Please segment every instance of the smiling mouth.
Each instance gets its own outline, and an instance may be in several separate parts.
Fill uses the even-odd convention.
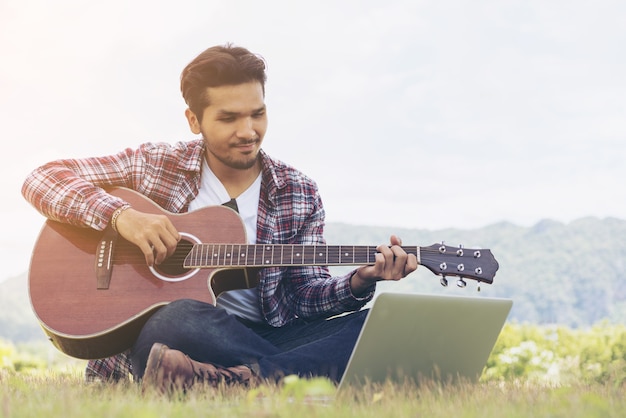
[[[240,148],[248,148],[253,146],[257,144],[259,142],[256,139],[252,141],[241,142],[234,145],[235,147]]]

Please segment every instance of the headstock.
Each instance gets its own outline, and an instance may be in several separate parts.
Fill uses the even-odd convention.
[[[420,247],[420,264],[426,267],[435,274],[441,276],[440,282],[444,286],[448,285],[447,276],[452,276],[459,277],[456,284],[460,287],[465,287],[466,283],[464,279],[471,279],[489,284],[493,283],[493,279],[499,267],[498,263],[489,249],[473,249],[448,246],[442,243],[433,245],[426,247]]]

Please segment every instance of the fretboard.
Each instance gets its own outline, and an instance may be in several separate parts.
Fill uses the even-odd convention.
[[[300,245],[278,244],[265,245],[259,244],[195,244],[186,257],[184,263],[185,268],[251,267],[290,266],[322,265],[327,266],[352,265],[363,265],[374,264],[377,251],[375,246],[325,245]],[[419,263],[420,257],[420,247],[402,247],[405,251],[416,255]]]

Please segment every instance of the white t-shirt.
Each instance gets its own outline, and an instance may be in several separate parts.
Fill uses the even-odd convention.
[[[223,307],[230,313],[254,322],[263,322],[256,288],[226,291],[219,295],[216,302],[217,306]],[[232,199],[221,182],[210,169],[206,161],[204,159],[199,193],[189,206],[190,211],[213,205],[220,205]],[[237,204],[239,214],[244,222],[248,244],[255,244],[256,240],[258,207],[260,194],[261,178],[260,173],[251,186],[235,199]]]

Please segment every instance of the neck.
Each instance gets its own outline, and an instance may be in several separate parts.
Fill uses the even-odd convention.
[[[223,185],[231,198],[236,198],[251,186],[257,178],[261,171],[261,167],[260,158],[256,160],[253,166],[249,168],[234,168],[228,166],[207,153],[206,157],[208,166]]]

